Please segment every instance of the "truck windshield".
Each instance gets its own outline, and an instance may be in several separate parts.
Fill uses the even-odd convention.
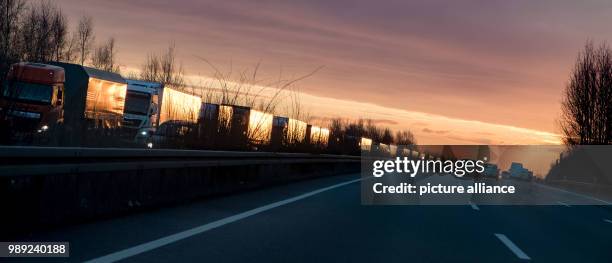
[[[126,95],[125,104],[125,113],[143,115],[147,115],[150,105],[150,94],[128,90]]]
[[[47,104],[51,103],[53,91],[53,86],[49,85],[30,83],[21,82],[17,81],[12,81],[10,88],[8,83],[5,83],[5,88],[3,91],[3,96],[14,99],[32,102]]]

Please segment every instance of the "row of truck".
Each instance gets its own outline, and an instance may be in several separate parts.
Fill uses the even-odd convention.
[[[330,129],[313,125],[300,120],[279,116],[237,105],[222,105],[203,102],[201,98],[155,82],[125,79],[121,75],[71,63],[51,62],[45,64],[23,62],[13,64],[2,86],[0,94],[0,114],[4,136],[17,140],[34,139],[55,145],[76,146],[116,143],[120,144],[131,143],[142,146],[153,147],[226,149],[269,149],[273,150],[326,149],[330,143]],[[367,138],[354,138],[349,136],[335,139],[332,144],[344,153],[356,153],[362,148],[369,148],[373,141]]]

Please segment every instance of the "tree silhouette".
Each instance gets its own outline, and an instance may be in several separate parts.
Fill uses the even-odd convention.
[[[601,44],[598,48],[595,48],[592,41],[587,41],[584,50],[579,54],[568,84],[565,90],[562,106],[561,128],[564,136],[564,141],[567,145],[598,144],[608,144],[612,143],[612,51],[606,43]]]

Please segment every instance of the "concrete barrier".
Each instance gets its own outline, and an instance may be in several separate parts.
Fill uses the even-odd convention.
[[[231,193],[303,179],[354,172],[359,172],[359,157],[325,155],[264,153],[163,150],[97,149],[75,148],[48,148],[0,147],[0,157],[2,161],[0,168],[0,202],[3,208],[2,231],[6,236],[60,225],[80,222],[118,215],[151,208],[175,204],[209,196]]]

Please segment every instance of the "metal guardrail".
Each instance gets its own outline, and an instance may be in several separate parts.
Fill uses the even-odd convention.
[[[0,148],[0,176],[41,175],[73,173],[104,172],[167,168],[207,167],[218,166],[234,166],[270,164],[350,162],[359,162],[360,157],[356,156],[321,154],[295,153],[250,152],[196,150],[143,149],[125,148],[97,148],[63,147],[4,146]]]
[[[0,220],[0,236],[4,236],[34,229],[51,227],[57,224],[76,223],[146,209],[160,207],[216,195],[227,194],[310,178],[357,172],[360,167],[360,157],[322,154],[188,150],[109,148],[68,148],[0,146],[0,205],[4,213]]]

